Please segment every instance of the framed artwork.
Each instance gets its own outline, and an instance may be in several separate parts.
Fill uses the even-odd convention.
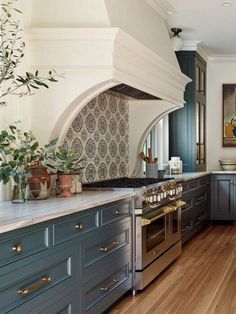
[[[222,91],[223,97],[223,147],[236,147],[236,84],[223,84],[223,93]]]

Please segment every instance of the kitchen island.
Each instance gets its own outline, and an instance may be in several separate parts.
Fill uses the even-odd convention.
[[[6,313],[68,313],[101,313],[117,300],[126,292],[132,288],[133,256],[132,244],[133,224],[133,192],[121,191],[104,191],[96,192],[84,192],[68,199],[55,198],[43,201],[31,201],[21,205],[12,204],[8,202],[0,202],[0,313]]]

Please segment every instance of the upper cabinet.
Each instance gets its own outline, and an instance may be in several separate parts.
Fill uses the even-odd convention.
[[[204,171],[206,168],[206,63],[196,51],[178,51],[176,54],[182,72],[191,78],[191,82],[187,84],[184,95],[185,103],[184,108],[175,111],[169,115],[169,152],[170,156],[180,156],[183,163],[183,170],[187,172],[196,171]]]

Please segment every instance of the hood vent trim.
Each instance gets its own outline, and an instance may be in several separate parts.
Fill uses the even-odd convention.
[[[108,89],[111,91],[130,97],[140,100],[159,100],[162,98],[159,98],[153,95],[147,93],[136,88],[129,86],[125,84],[120,84]]]

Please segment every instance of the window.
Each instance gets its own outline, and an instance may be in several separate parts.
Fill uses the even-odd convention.
[[[153,154],[153,158],[158,156],[158,167],[159,169],[163,169],[165,164],[168,162],[169,155],[168,132],[168,116],[166,116],[155,124],[148,135],[144,145],[143,151],[146,156],[148,155],[148,148],[151,147],[152,149]],[[145,163],[143,163],[144,171],[145,173]]]

